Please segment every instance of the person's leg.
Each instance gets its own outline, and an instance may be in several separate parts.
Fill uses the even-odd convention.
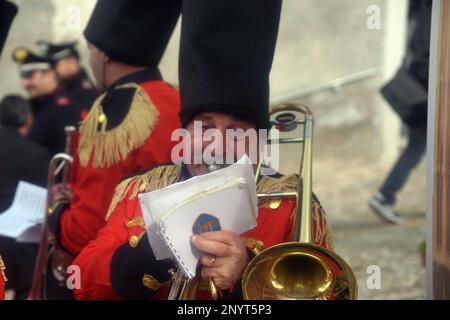
[[[369,199],[368,204],[371,206],[375,213],[388,222],[396,224],[400,224],[404,221],[394,209],[397,194],[405,184],[411,172],[419,163],[426,149],[426,125],[411,127],[409,131],[409,138],[408,145],[397,161],[379,192],[378,192]]]
[[[20,264],[20,280],[16,289],[15,300],[24,300],[28,298],[30,290],[32,285],[33,277],[35,262],[38,250],[38,244],[32,243],[16,243],[17,245],[18,252],[20,252],[19,262]]]
[[[380,190],[380,192],[385,198],[388,204],[394,205],[396,201],[396,195],[403,187],[412,171],[419,163],[426,149],[426,143],[427,137],[426,126],[418,126],[409,128],[409,139],[408,144],[391,171]]]

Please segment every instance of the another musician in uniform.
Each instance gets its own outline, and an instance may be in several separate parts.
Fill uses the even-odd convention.
[[[41,40],[37,44],[44,49],[45,55],[53,60],[55,65],[55,70],[68,97],[76,104],[80,106],[84,111],[83,115],[86,115],[88,111],[98,94],[98,93],[94,85],[81,65],[79,52],[76,47],[76,42],[60,43],[51,43],[47,41]]]
[[[142,171],[150,166],[170,161],[172,148],[171,133],[181,126],[178,117],[179,107],[179,92],[164,82],[158,69],[158,65],[178,19],[180,11],[180,0],[140,0],[136,1],[120,0],[112,2],[108,0],[98,0],[84,34],[88,42],[91,56],[91,65],[100,91],[105,91],[95,102],[86,118],[81,125],[74,149],[75,157],[71,170],[71,184],[73,197],[63,195],[55,195],[55,202],[51,208],[50,225],[59,245],[68,253],[76,255],[94,238],[105,223],[104,215],[113,196],[114,188],[122,178]]]
[[[65,139],[64,127],[69,125],[76,126],[81,121],[82,111],[69,97],[62,89],[59,82],[59,79],[54,68],[54,61],[47,57],[38,55],[26,48],[20,47],[13,51],[13,60],[17,62],[23,87],[28,93],[33,110],[33,114],[34,120],[33,127],[28,136],[29,139],[42,145],[47,148],[48,152],[52,155],[64,151]]]
[[[0,214],[11,206],[19,181],[24,181],[46,187],[49,156],[45,148],[25,138],[32,125],[32,117],[31,108],[26,100],[18,96],[9,95],[3,98],[0,103]],[[33,272],[33,265],[37,253],[38,245],[34,243],[21,243],[12,238],[0,235],[0,243],[1,253],[8,264],[9,269],[7,289],[15,289],[15,299],[26,299],[31,287]]]
[[[193,121],[202,121],[204,128],[220,130],[225,137],[225,129],[267,129],[269,124],[268,106],[269,88],[269,76],[277,35],[281,2],[276,0],[258,0],[242,2],[221,0],[209,1],[194,0],[183,3],[183,19],[180,58],[180,82],[182,105],[180,115],[183,126],[193,135]],[[167,164],[158,166],[141,175],[129,178],[119,184],[107,214],[108,223],[98,234],[97,239],[87,245],[73,263],[80,267],[81,287],[74,290],[77,299],[166,299],[170,282],[169,269],[173,267],[172,261],[157,261],[152,252],[146,232],[138,197],[139,193],[157,190],[177,182],[208,172],[206,164],[194,165],[190,164],[180,165]],[[256,228],[240,235],[227,231],[205,233],[190,241],[206,255],[200,260],[202,266],[201,275],[206,279],[211,277],[220,289],[233,293],[239,288],[239,281],[249,260],[262,249],[289,240],[295,200],[283,198],[259,203],[259,212]],[[297,176],[263,176],[257,186],[258,192],[294,191],[297,187]],[[318,201],[314,199],[312,204],[314,225],[314,243],[326,247],[331,247],[330,236],[324,213]],[[208,282],[204,281],[201,286],[197,298],[208,298]],[[238,158],[237,151],[242,141],[236,141],[234,159]],[[212,142],[202,141],[202,151]]]

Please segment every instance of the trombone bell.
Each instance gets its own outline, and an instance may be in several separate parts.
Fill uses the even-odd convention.
[[[350,283],[346,281],[350,270],[344,260],[327,249],[311,244],[292,242],[274,246],[264,251],[252,261],[242,277],[248,281],[243,282],[243,291],[244,299],[249,300],[349,300],[356,298],[356,282]]]

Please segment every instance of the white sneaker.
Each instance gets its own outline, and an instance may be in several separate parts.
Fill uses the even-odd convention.
[[[380,193],[378,192],[370,198],[368,202],[369,205],[379,217],[386,221],[390,223],[399,225],[403,223],[404,219],[395,211],[393,205],[387,203],[386,198]]]

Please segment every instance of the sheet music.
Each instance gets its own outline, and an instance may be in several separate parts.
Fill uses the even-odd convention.
[[[44,217],[47,192],[46,189],[20,180],[18,184],[12,205],[0,215],[0,235],[16,239],[30,228],[40,225],[43,221]],[[30,240],[26,235],[22,240],[29,242]]]
[[[195,273],[195,268],[201,254],[189,243],[193,224],[200,214],[207,213],[219,219],[222,228],[239,234],[251,229],[256,225],[257,211],[257,197],[253,171],[253,167],[246,156],[235,164],[224,169],[205,175],[194,177],[186,181],[180,182],[159,190],[139,195],[141,207],[151,247],[157,259],[176,259],[187,275],[193,277]]]

